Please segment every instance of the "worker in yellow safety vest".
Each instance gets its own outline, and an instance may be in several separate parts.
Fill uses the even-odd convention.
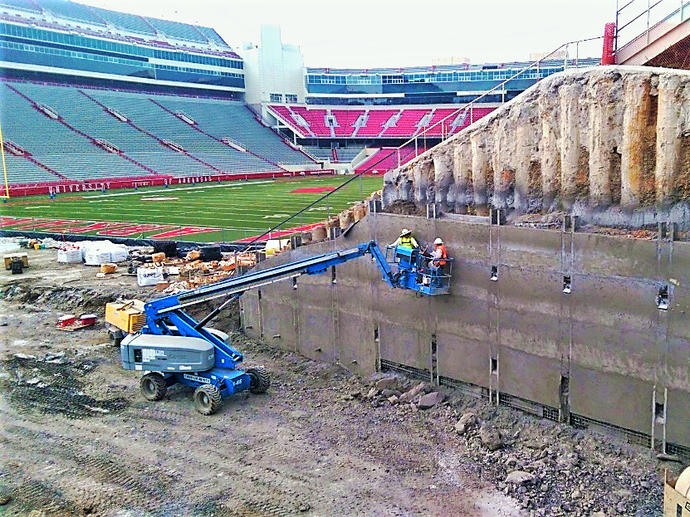
[[[419,248],[419,245],[413,236],[411,231],[407,228],[403,228],[400,235],[396,241],[390,247],[402,247],[406,248],[415,249]]]

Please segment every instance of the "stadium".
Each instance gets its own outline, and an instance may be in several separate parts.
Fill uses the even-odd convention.
[[[153,7],[110,9],[97,0],[0,0],[0,245],[5,263],[0,289],[0,510],[3,515],[265,515],[690,516],[690,369],[690,2],[683,0],[585,2],[599,24],[594,34],[569,2],[498,2],[493,22],[478,0],[463,8],[434,0],[423,17],[403,1],[399,7],[315,6],[224,5],[210,1],[178,9],[174,2],[157,18]],[[434,56],[468,51],[487,59],[446,57],[399,66],[392,57],[370,66],[387,48],[422,49],[434,30],[451,43]],[[310,30],[329,30],[327,49],[339,44],[347,60],[315,62]],[[258,41],[240,44],[229,38],[254,19],[261,19]],[[505,26],[525,24],[520,36],[538,46],[526,57],[524,42],[507,41]],[[543,49],[558,31],[578,37]],[[287,27],[262,23],[280,12]],[[452,41],[468,41],[480,50],[452,48]],[[428,27],[429,12],[447,19]],[[355,53],[368,42],[373,56]],[[497,60],[489,42],[510,60]]]
[[[339,181],[307,177],[347,173],[380,176],[464,129],[545,77],[570,67],[597,64],[597,59],[543,59],[535,67],[526,62],[449,65],[410,68],[365,70],[305,68],[298,46],[283,44],[278,26],[262,26],[260,45],[234,51],[213,29],[99,9],[71,2],[5,2],[2,6],[3,93],[2,125],[7,183],[4,192],[11,199],[3,207],[3,229],[69,231],[77,222],[132,222],[119,236],[167,236],[158,226],[148,231],[140,225],[153,222],[179,231],[175,236],[205,241],[230,240],[258,235],[281,219],[276,214],[289,214],[320,196],[305,194],[284,197],[274,213],[216,225],[196,226],[188,184],[234,182],[213,191],[216,199],[238,200],[235,181],[299,177],[305,186],[336,186]],[[90,210],[99,197],[112,190],[132,188],[157,190],[176,191],[175,217],[147,216],[147,210],[157,211],[145,194],[127,197],[142,205],[142,210],[110,211],[121,197],[107,197],[98,205],[99,218]],[[335,215],[351,203],[381,188],[383,182],[363,177],[350,195],[338,196],[331,210]],[[293,228],[314,224],[327,205],[317,206]],[[56,193],[49,206],[21,198]],[[263,196],[264,186],[240,202]],[[286,73],[277,77],[269,69],[279,66]],[[179,208],[193,212],[181,217]],[[186,237],[181,228],[192,227]]]

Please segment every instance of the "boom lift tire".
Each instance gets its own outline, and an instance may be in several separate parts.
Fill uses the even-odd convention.
[[[246,372],[250,377],[250,392],[254,394],[261,394],[266,392],[270,386],[270,377],[267,371],[263,368],[249,368]]]
[[[167,384],[165,378],[159,373],[151,372],[153,373],[148,373],[141,378],[140,383],[141,394],[148,400],[153,401],[157,401],[163,399],[167,391]]]
[[[216,413],[222,405],[222,399],[220,391],[216,386],[209,384],[205,384],[197,388],[194,393],[194,402],[196,410],[203,415],[210,415]]]

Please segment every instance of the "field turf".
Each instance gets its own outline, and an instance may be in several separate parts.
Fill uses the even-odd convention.
[[[46,196],[13,198],[0,206],[2,216],[93,222],[123,222],[135,224],[155,224],[171,228],[204,227],[207,231],[181,236],[174,239],[206,242],[239,240],[258,235],[323,195],[325,190],[338,186],[351,177],[331,176],[327,177],[284,180],[269,179],[163,187],[141,188],[137,190],[115,190],[106,192],[64,193],[51,200]],[[328,202],[312,208],[288,224],[285,228],[305,226],[326,219],[328,214],[334,215],[382,187],[382,177],[363,176],[328,198]],[[158,228],[151,231],[143,231],[129,237],[148,237],[159,234],[164,230]],[[40,223],[28,222],[21,227],[27,231]],[[3,229],[12,230],[12,225],[4,224]],[[49,229],[52,232],[64,230]]]

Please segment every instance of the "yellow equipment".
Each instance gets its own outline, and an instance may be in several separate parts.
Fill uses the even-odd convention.
[[[106,313],[105,318],[107,323],[126,333],[135,333],[141,330],[146,321],[146,317],[144,313],[144,302],[134,299],[121,302],[111,302],[106,304]]]

